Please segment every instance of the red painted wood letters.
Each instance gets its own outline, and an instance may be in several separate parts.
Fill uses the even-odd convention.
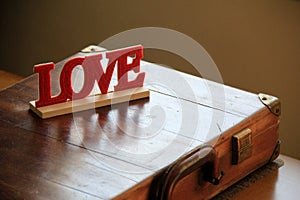
[[[143,86],[145,76],[145,72],[140,72],[140,61],[143,57],[143,47],[140,45],[106,52],[106,58],[101,54],[103,53],[84,57],[75,57],[66,62],[60,74],[60,86],[61,92],[56,96],[52,96],[51,80],[50,73],[55,67],[54,63],[49,63],[37,65],[34,68],[34,72],[39,74],[39,100],[36,101],[36,107],[40,107],[64,102],[83,98],[89,95],[93,89],[96,80],[102,94],[107,94],[115,66],[117,65],[118,84],[114,87],[114,91],[118,91]],[[75,92],[72,87],[72,71],[77,66],[82,66],[84,73],[84,82],[81,91]],[[128,80],[128,71],[134,71],[138,76],[133,80]],[[101,59],[108,59],[107,67],[105,72],[101,63]],[[132,62],[128,63],[128,57],[133,55]]]

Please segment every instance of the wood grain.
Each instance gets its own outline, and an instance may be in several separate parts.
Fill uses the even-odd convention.
[[[221,159],[225,163],[226,169],[230,167],[230,135],[244,127],[251,127],[255,132],[258,141],[270,134],[272,143],[277,137],[277,126],[278,118],[273,116],[266,107],[261,104],[256,95],[181,73],[152,64],[142,62],[141,71],[146,71],[145,87],[151,89],[150,98],[75,113],[42,120],[29,110],[28,102],[37,99],[38,95],[37,75],[33,75],[23,80],[17,84],[0,92],[0,110],[1,144],[0,153],[1,157],[0,174],[0,197],[25,197],[39,199],[43,198],[52,199],[76,198],[137,199],[136,193],[140,199],[147,198],[150,184],[155,175],[161,173],[164,168],[175,161],[186,152],[204,143],[217,144]],[[58,94],[60,89],[57,81],[64,61],[58,63],[52,74],[52,80],[53,94]],[[268,158],[272,148],[260,144],[267,151],[252,158],[255,161]],[[220,189],[237,180],[240,176],[230,180],[225,180]],[[197,195],[200,190],[195,185]],[[245,165],[244,170],[251,170]],[[257,166],[264,163],[257,162]],[[254,149],[256,153],[260,150]],[[76,55],[86,55],[81,53]]]

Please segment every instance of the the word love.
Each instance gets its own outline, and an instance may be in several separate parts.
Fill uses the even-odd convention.
[[[115,68],[117,68],[117,76],[118,80],[117,85],[114,86],[114,92],[143,86],[145,76],[145,72],[140,72],[140,61],[143,57],[143,47],[140,45],[136,46],[120,49],[83,57],[76,57],[67,61],[64,65],[61,72],[59,82],[60,88],[60,92],[57,96],[52,96],[51,79],[50,71],[54,69],[55,67],[54,63],[49,63],[37,65],[34,68],[34,72],[39,74],[39,98],[35,103],[36,108],[65,102],[71,100],[78,100],[86,97],[91,93],[96,81],[102,94],[107,94],[112,77]],[[72,72],[77,66],[81,66],[83,70],[84,74],[83,86],[77,93],[72,86]],[[128,80],[128,71],[132,71],[137,74],[135,80]],[[132,57],[130,63],[128,57]]]

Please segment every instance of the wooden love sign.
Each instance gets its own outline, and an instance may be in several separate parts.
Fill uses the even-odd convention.
[[[143,47],[140,45],[96,54],[83,57],[76,57],[72,58],[65,63],[60,74],[60,92],[57,96],[52,96],[51,80],[50,71],[54,69],[55,67],[54,63],[47,63],[34,66],[34,72],[39,74],[39,99],[35,101],[30,101],[30,109],[42,118],[46,118],[84,110],[123,102],[143,98],[149,97],[149,90],[144,88],[143,87],[145,76],[145,72],[140,72],[140,62],[143,57]],[[72,83],[72,73],[76,66],[81,66],[84,73],[83,87],[77,92],[73,90]],[[113,75],[114,70],[117,66],[117,75],[118,83],[114,87],[114,92],[107,92]],[[95,82],[98,84],[101,94],[89,96],[94,88]],[[128,71],[132,71],[137,74],[135,79],[132,80],[128,80]]]

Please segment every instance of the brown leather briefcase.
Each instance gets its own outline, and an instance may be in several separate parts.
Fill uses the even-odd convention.
[[[279,153],[278,129],[280,110],[280,101],[275,97],[264,94],[254,94],[146,62],[141,62],[141,71],[146,72],[145,87],[150,89],[150,98],[133,101],[46,119],[41,119],[29,110],[28,102],[38,98],[38,75],[33,75],[11,87],[0,92],[0,162],[0,199],[112,199],[116,200],[131,199],[209,199],[258,168],[276,158]],[[53,93],[59,92],[58,78],[64,61],[58,63],[52,75],[53,83]],[[80,75],[81,69],[77,67],[76,71]]]

